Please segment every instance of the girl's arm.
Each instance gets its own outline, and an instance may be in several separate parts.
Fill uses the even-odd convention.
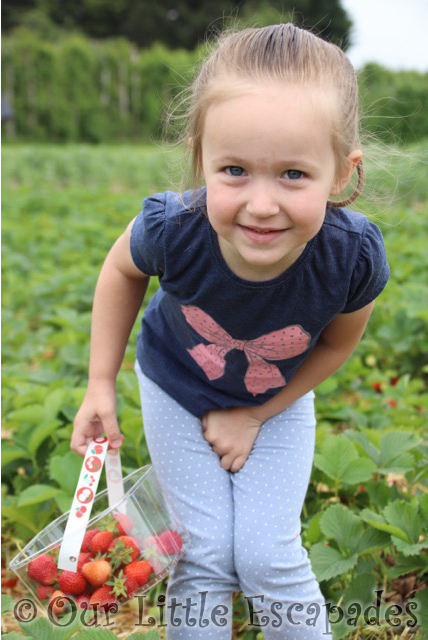
[[[130,252],[130,237],[133,220],[126,230],[117,240],[110,251],[101,270],[96,287],[93,306],[91,332],[91,343],[88,386],[84,400],[75,418],[73,434],[71,440],[71,449],[84,456],[88,444],[92,438],[105,432],[109,439],[111,447],[119,447],[122,439],[116,419],[116,378],[122,362],[129,336],[142,303],[150,278],[139,271],[134,264]]]
[[[202,418],[202,428],[206,439],[221,459],[221,465],[224,469],[234,472],[242,468],[251,450],[263,423],[284,410],[299,398],[313,389],[339,369],[351,355],[361,339],[374,306],[374,302],[353,313],[337,315],[329,325],[325,328],[312,352],[297,371],[288,385],[267,402],[257,407],[239,407],[231,409],[210,411]]]

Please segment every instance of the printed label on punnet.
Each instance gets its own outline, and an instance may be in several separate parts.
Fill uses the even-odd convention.
[[[104,437],[94,438],[87,449],[70,512],[59,554],[58,563],[58,568],[70,571],[76,572],[78,558],[91,512],[108,447],[108,438]]]

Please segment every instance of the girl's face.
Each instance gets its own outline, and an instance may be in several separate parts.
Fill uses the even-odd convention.
[[[339,193],[349,180],[354,166],[362,156],[358,150],[349,155],[349,167],[338,177],[332,144],[330,110],[332,97],[314,87],[256,83],[240,95],[210,105],[207,111],[202,139],[202,172],[207,188],[207,210],[209,221],[217,234],[222,255],[231,270],[244,279],[256,281],[274,278],[291,266],[302,253],[308,241],[316,235],[323,224],[327,200],[331,194]]]

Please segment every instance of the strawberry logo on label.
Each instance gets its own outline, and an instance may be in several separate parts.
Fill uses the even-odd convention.
[[[87,510],[88,509],[84,506],[80,506],[76,511],[76,512],[75,516],[79,518],[82,517]]]
[[[96,445],[93,450],[94,453],[98,454],[102,454],[103,452],[103,447],[99,445]]]
[[[90,472],[96,472],[100,470],[102,465],[101,461],[98,457],[94,456],[90,456],[85,462],[85,468]]]
[[[82,487],[84,488],[79,489],[76,495],[77,500],[81,503],[84,504],[91,502],[94,496],[93,492],[90,488],[86,487]]]
[[[94,442],[100,444],[104,443],[108,441],[108,438],[105,436],[101,436],[93,439]]]
[[[93,475],[85,474],[83,479],[87,482],[90,487],[95,483],[95,479]]]

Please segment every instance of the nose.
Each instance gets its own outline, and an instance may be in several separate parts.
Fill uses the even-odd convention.
[[[249,187],[247,203],[247,211],[251,214],[258,217],[269,217],[278,213],[279,213],[280,209],[276,195],[275,185],[270,184],[267,180],[254,181],[254,183]]]

